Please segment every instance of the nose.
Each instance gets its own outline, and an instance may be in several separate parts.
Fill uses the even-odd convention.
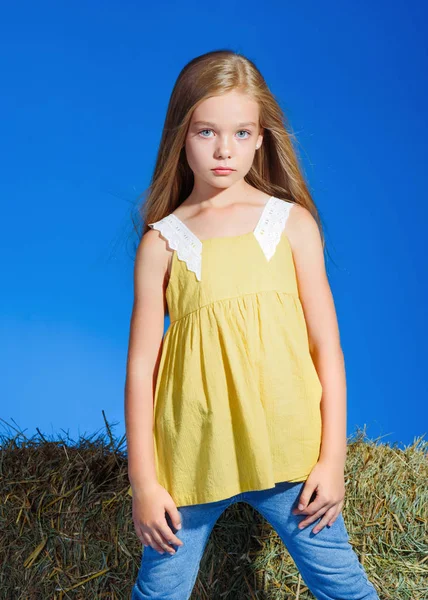
[[[221,158],[230,157],[231,153],[230,144],[229,140],[227,136],[219,136],[218,139],[218,143],[216,152],[217,156],[217,157]]]

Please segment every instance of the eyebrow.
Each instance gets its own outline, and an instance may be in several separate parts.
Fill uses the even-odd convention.
[[[193,123],[194,126],[198,126],[207,125],[211,127],[215,127],[217,126],[213,123],[206,121],[197,121]],[[258,125],[254,122],[242,122],[237,124],[238,127],[251,126],[257,127],[256,126]]]

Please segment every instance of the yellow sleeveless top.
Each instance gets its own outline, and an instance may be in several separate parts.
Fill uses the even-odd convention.
[[[299,296],[291,247],[283,229],[293,203],[272,196],[266,203],[256,228],[248,234],[199,240],[184,223],[172,213],[149,226],[160,232],[173,251],[171,273],[166,292],[171,324],[165,333],[154,397],[154,444],[156,468],[159,483],[170,493],[177,506],[217,501],[245,491],[272,488],[277,481],[304,481],[318,460],[321,441],[321,421],[320,406],[322,387],[310,354],[306,324]]]

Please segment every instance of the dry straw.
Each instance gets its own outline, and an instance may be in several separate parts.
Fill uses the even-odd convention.
[[[129,599],[140,563],[142,547],[135,533],[131,516],[132,500],[128,493],[127,461],[124,449],[125,437],[116,442],[105,416],[106,432],[74,442],[67,437],[49,440],[41,433],[30,439],[22,432],[8,425],[12,432],[1,436],[0,597],[9,600],[86,599]],[[403,449],[367,439],[364,431],[359,430],[349,441],[346,468],[346,493],[343,514],[352,544],[382,600],[428,600],[427,514],[428,510],[427,465],[427,442],[419,438],[411,445]],[[192,600],[307,599],[313,598],[300,576],[295,565],[275,531],[251,505],[239,503],[228,508],[216,523],[207,546],[192,596]]]

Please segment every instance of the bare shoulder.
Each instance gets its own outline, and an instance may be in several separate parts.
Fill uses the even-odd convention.
[[[135,264],[135,282],[137,290],[146,287],[158,287],[160,283],[164,286],[166,284],[165,277],[168,277],[168,266],[169,258],[171,253],[168,247],[167,240],[162,236],[158,230],[153,229],[149,229],[142,237],[137,248]]]
[[[299,248],[318,247],[322,248],[322,244],[320,232],[317,221],[307,208],[296,203],[294,203],[290,211],[289,216],[286,222],[285,233],[287,236],[293,249],[298,250]]]

